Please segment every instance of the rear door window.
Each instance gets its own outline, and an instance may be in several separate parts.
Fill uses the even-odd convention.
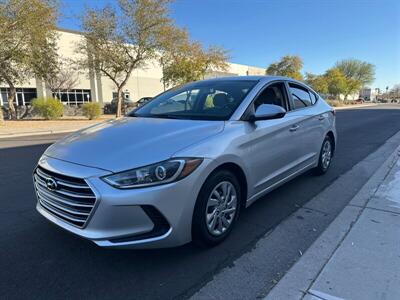
[[[299,109],[303,108],[308,107],[315,103],[316,100],[313,101],[311,97],[310,92],[305,88],[299,85],[289,83],[289,87],[291,96],[293,101],[294,109]]]

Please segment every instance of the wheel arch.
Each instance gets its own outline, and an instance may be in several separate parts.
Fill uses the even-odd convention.
[[[325,135],[328,136],[331,140],[332,141],[333,153],[332,153],[334,156],[336,149],[336,143],[335,136],[333,132],[334,131],[330,131]]]
[[[227,170],[233,173],[237,178],[240,184],[241,190],[241,207],[244,208],[246,207],[246,203],[248,195],[248,185],[247,178],[244,171],[243,170],[239,165],[233,162],[225,162],[216,167],[210,174],[209,177],[212,174],[221,170]]]

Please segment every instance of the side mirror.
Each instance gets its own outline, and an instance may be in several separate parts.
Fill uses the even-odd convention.
[[[282,118],[286,114],[286,110],[280,106],[271,104],[262,104],[257,108],[255,113],[249,117],[248,121],[253,122],[260,120],[266,120]]]

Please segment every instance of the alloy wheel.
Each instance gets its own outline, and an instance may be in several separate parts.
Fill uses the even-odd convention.
[[[332,149],[331,142],[328,140],[326,140],[323,146],[322,151],[321,160],[322,166],[325,170],[326,169],[329,167],[331,161],[332,153]]]
[[[210,194],[208,198],[206,209],[206,222],[209,233],[215,236],[219,236],[223,234],[232,224],[235,217],[237,206],[237,192],[234,186],[231,182],[227,181],[222,181],[216,185]]]

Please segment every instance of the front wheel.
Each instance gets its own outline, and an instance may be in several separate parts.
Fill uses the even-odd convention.
[[[323,142],[320,153],[319,158],[318,165],[314,170],[317,175],[321,175],[326,173],[328,170],[331,164],[333,153],[333,143],[330,137],[326,136]]]
[[[230,233],[237,219],[239,213],[241,196],[241,192],[239,183],[235,176],[230,172],[226,170],[221,170],[211,175],[206,181],[200,191],[194,210],[192,228],[193,241],[197,244],[203,246],[213,246],[222,242]]]

